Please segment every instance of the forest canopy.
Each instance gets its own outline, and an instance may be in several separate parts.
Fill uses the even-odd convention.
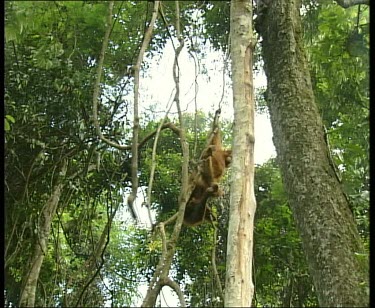
[[[229,213],[236,169],[226,166],[220,176],[220,194],[206,198],[214,219],[191,228],[182,223],[184,197],[209,139],[216,109],[231,109],[233,77],[231,54],[231,1],[64,1],[5,1],[5,8],[5,285],[5,307],[23,306],[58,307],[140,306],[149,287],[158,275],[160,259],[170,256],[170,265],[154,304],[176,306],[177,299],[163,298],[164,285],[181,292],[185,305],[223,307],[226,281]],[[342,301],[359,305],[364,294],[368,295],[369,205],[369,1],[349,1],[303,0],[299,7],[286,0],[277,0],[253,7],[253,72],[266,72],[268,86],[255,89],[255,112],[270,115],[277,156],[260,165],[255,165],[254,190],[256,202],[253,237],[252,281],[254,285],[253,306],[305,307],[332,304],[320,290],[330,285],[333,303],[340,303],[341,285],[332,285],[331,281],[316,282],[323,272],[313,255],[315,248],[323,263],[332,254],[331,248],[316,247],[313,239],[323,234],[321,246],[329,247],[336,228],[329,219],[347,227],[348,239],[341,245],[351,253],[347,260],[337,256],[337,277],[344,277],[348,271],[358,276],[348,277],[348,286],[356,290]],[[162,59],[168,47],[172,51],[169,61],[174,68],[167,72],[173,82],[168,90],[153,79],[154,89],[144,86],[150,67]],[[227,150],[233,147],[235,120],[222,111],[220,122],[222,148]],[[275,13],[282,5],[296,22],[294,37],[285,19],[283,31],[275,31]],[[185,75],[178,57],[181,50],[187,51],[193,66]],[[171,92],[169,101],[159,102],[154,90]],[[216,70],[206,64],[213,53],[222,55],[222,63],[212,62]],[[311,89],[311,94],[292,78],[299,75]],[[340,193],[328,202],[325,198],[335,187]],[[298,72],[292,70],[298,61],[305,63]],[[181,221],[169,222],[182,209]],[[315,110],[314,117],[304,118],[308,111]],[[315,184],[323,190],[310,193]],[[323,157],[321,166],[317,158]]]

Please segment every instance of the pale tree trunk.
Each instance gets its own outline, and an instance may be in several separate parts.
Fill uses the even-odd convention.
[[[57,182],[50,197],[44,206],[40,214],[37,233],[38,232],[33,254],[31,259],[30,270],[28,274],[21,293],[19,307],[34,307],[35,303],[36,289],[40,271],[46,252],[47,252],[48,240],[50,233],[52,221],[56,211],[63,186],[62,179],[65,177],[67,169],[67,161],[64,160]]]
[[[272,0],[260,13],[256,26],[263,39],[262,49],[268,83],[267,101],[269,105],[275,145],[283,181],[301,238],[320,306],[329,307],[355,306],[369,306],[368,287],[368,262],[349,205],[330,160],[329,150],[324,138],[323,124],[315,100],[302,39],[301,20],[299,13],[300,2],[291,0]]]
[[[233,155],[230,198],[230,212],[228,236],[226,275],[224,307],[247,307],[251,305],[254,288],[252,281],[253,231],[253,224],[256,206],[254,191],[254,111],[252,65],[253,50],[252,11],[252,4],[250,0],[235,0],[231,2],[230,24],[233,94],[234,116],[233,145]]]

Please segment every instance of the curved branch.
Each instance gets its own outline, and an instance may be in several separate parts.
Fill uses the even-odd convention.
[[[103,134],[100,128],[98,117],[98,106],[100,90],[100,83],[102,75],[103,65],[105,56],[105,52],[108,46],[109,37],[112,30],[110,26],[112,23],[112,17],[113,11],[114,1],[110,1],[109,6],[107,20],[107,28],[104,37],[101,51],[99,57],[98,66],[96,76],[96,80],[94,85],[93,98],[93,121],[97,134],[101,141],[117,149],[122,150],[129,150],[135,148],[131,145],[122,145],[118,143],[106,138]],[[136,113],[134,113],[134,116],[136,120],[133,126],[138,128],[139,124],[138,111],[138,105],[139,73],[140,66],[143,58],[144,53],[149,43],[151,37],[153,25],[156,19],[157,13],[154,8],[153,16],[149,27],[146,32],[139,55],[137,62],[134,68],[135,80],[135,96],[134,106]],[[138,136],[133,135],[133,141],[134,143],[135,136],[137,140],[136,145],[138,142]],[[142,142],[138,147],[142,146],[145,141]]]
[[[159,5],[160,1],[154,1],[154,7],[150,23],[145,33],[140,51],[138,57],[136,64],[134,66],[134,112],[133,129],[132,152],[131,174],[132,180],[132,190],[128,198],[127,203],[131,213],[133,217],[133,219],[137,220],[137,218],[133,205],[137,195],[138,185],[138,147],[139,125],[139,116],[138,112],[139,102],[139,93],[140,71],[141,66],[143,59],[144,54],[150,42],[152,35],[154,25],[157,18],[158,10]]]
[[[175,58],[173,66],[173,76],[176,87],[176,93],[173,101],[176,102],[180,125],[180,141],[182,149],[182,186],[178,200],[179,209],[177,214],[173,215],[168,221],[170,221],[176,217],[177,219],[170,239],[167,239],[164,230],[164,224],[160,222],[159,226],[163,243],[162,253],[159,260],[153,276],[151,280],[145,297],[142,304],[142,307],[154,307],[158,295],[164,283],[170,283],[168,276],[171,266],[176,248],[176,243],[180,233],[186,204],[186,200],[190,189],[188,181],[189,148],[185,136],[184,126],[179,98],[179,72],[177,71],[178,65],[178,56],[183,47],[183,38],[180,33],[179,6],[178,0],[176,3],[176,30],[179,43],[180,44],[175,51]],[[180,293],[179,295],[181,307],[187,307],[183,297]],[[175,286],[173,283],[171,285]]]
[[[182,291],[178,284],[175,281],[168,277],[166,277],[161,283],[162,286],[168,286],[175,291],[178,296],[181,306],[182,307],[186,307],[186,304],[183,292]]]
[[[173,78],[175,83],[176,91],[174,100],[176,103],[180,125],[180,140],[182,151],[182,155],[183,163],[182,161],[181,180],[181,190],[178,199],[179,208],[176,223],[173,230],[169,243],[172,248],[170,249],[171,253],[171,259],[173,256],[175,246],[179,236],[183,220],[188,195],[192,188],[189,184],[188,168],[189,162],[189,146],[185,134],[185,129],[180,103],[180,83],[179,85],[180,69],[178,63],[178,58],[180,53],[184,46],[184,39],[181,33],[180,26],[180,16],[179,1],[175,0],[176,14],[176,32],[179,45],[175,51],[175,57],[173,67]],[[165,270],[168,274],[169,268]]]
[[[110,25],[112,24],[112,15],[113,11],[114,1],[110,1],[109,4],[107,19],[106,26],[106,30],[103,41],[101,52],[100,52],[98,64],[96,76],[96,80],[94,85],[93,98],[93,120],[97,135],[101,140],[111,146],[121,150],[129,149],[129,146],[121,145],[108,139],[102,134],[99,123],[98,116],[98,105],[100,90],[100,85],[105,55],[105,52],[107,48],[111,29]]]
[[[167,128],[171,129],[179,138],[181,134],[181,130],[177,127],[171,122],[167,122],[169,123],[166,123],[161,126],[161,130],[163,130]],[[149,140],[157,134],[157,130],[155,130],[145,137],[144,138],[138,145],[138,148],[140,148]]]
[[[134,68],[135,79],[134,116],[134,128],[137,132],[133,135],[133,145],[119,145],[118,143],[108,139],[102,134],[99,123],[98,116],[98,105],[100,89],[100,84],[105,54],[108,44],[110,34],[112,29],[110,25],[112,22],[112,17],[114,1],[110,1],[107,19],[107,28],[104,37],[101,51],[99,57],[96,79],[94,86],[93,97],[93,120],[96,132],[100,140],[113,147],[120,150],[128,150],[132,149],[132,152],[138,154],[138,148],[142,147],[145,143],[157,133],[155,132],[147,136],[138,144],[138,136],[139,125],[138,108],[139,72],[144,53],[148,45],[151,38],[153,26],[157,16],[159,1],[155,1],[153,15],[149,26],[145,34],[144,38],[137,62]],[[180,135],[179,129],[171,123],[164,124],[161,129],[170,128],[178,135]],[[134,143],[138,145],[134,147]],[[137,154],[132,157],[138,156]]]
[[[153,223],[151,215],[151,203],[152,189],[154,177],[156,166],[156,153],[158,141],[162,127],[169,113],[172,106],[173,100],[165,114],[164,118],[162,120],[157,129],[155,138],[153,146],[152,155],[151,162],[152,160],[151,167],[149,181],[147,192],[147,198],[146,205],[150,222],[150,225],[153,226]]]
[[[194,120],[194,144],[193,155],[191,156],[195,157],[197,151],[198,141],[197,127],[198,125],[198,110],[197,99],[199,86],[198,83],[198,76],[200,72],[200,63],[199,58],[194,55],[191,49],[187,51],[194,61],[195,76],[194,81],[194,103],[195,107]],[[192,38],[190,38],[191,44],[191,46],[195,46],[194,45]]]
[[[370,0],[335,0],[337,4],[344,8],[347,8],[356,5],[364,4],[365,5],[370,5]]]

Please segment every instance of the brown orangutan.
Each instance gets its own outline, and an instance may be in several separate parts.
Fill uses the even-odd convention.
[[[232,151],[223,149],[221,140],[220,131],[218,125],[218,116],[220,113],[220,109],[215,113],[214,126],[208,146],[203,150],[197,172],[194,173],[191,178],[194,183],[194,187],[186,205],[184,220],[185,225],[193,226],[201,224],[206,220],[211,221],[212,213],[210,208],[206,204],[209,197],[218,197],[223,195],[222,191],[219,187],[219,182],[223,176],[226,170],[230,165],[232,158]]]

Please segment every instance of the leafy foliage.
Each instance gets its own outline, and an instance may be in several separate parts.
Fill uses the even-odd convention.
[[[114,150],[98,140],[92,122],[92,94],[100,50],[106,25],[107,4],[100,1],[55,1],[51,2],[5,1],[5,80],[7,86],[5,90],[5,201],[6,205],[5,252],[6,303],[13,306],[18,304],[23,282],[29,271],[32,252],[38,241],[40,215],[53,189],[61,161],[68,158],[68,170],[57,212],[53,220],[49,243],[39,277],[36,306],[74,306],[81,294],[85,306],[103,305],[110,301],[113,306],[131,306],[140,296],[139,287],[148,283],[154,272],[161,249],[161,240],[142,227],[133,225],[127,220],[126,209],[123,205],[130,185],[130,152]],[[344,10],[328,1],[309,1],[305,6],[305,36],[315,94],[326,126],[333,158],[341,171],[343,185],[352,203],[359,230],[363,238],[368,242],[369,232],[368,208],[369,194],[369,135],[368,12],[365,7]],[[311,306],[317,303],[298,236],[275,162],[271,161],[256,169],[256,196],[258,205],[255,224],[255,267],[256,305]],[[99,118],[103,134],[124,144],[130,144],[132,79],[128,70],[134,63],[152,7],[151,2],[115,1],[115,19],[105,60]],[[183,228],[171,272],[174,279],[182,284],[192,306],[221,306],[211,256],[214,245],[214,230],[209,223],[195,228]],[[152,193],[152,208],[159,222],[176,213],[178,195],[180,190],[181,148],[177,135],[165,129],[160,136],[156,153],[156,170]],[[183,32],[189,39],[188,49],[200,53],[199,39],[209,40],[216,49],[225,50],[228,43],[230,2],[202,1],[184,1],[181,5]],[[229,173],[224,184],[226,193],[224,198],[211,200],[210,204],[218,215],[216,251],[216,265],[222,285],[224,285],[229,199]],[[184,115],[193,168],[205,144],[212,116],[200,113]],[[151,58],[162,51],[170,35],[174,35],[175,2],[163,2],[165,22],[159,18],[147,56]],[[139,178],[141,187],[148,189],[153,142],[152,138],[141,148]],[[156,130],[159,123],[153,116],[145,114],[139,140]],[[230,144],[231,123],[222,123],[225,146]],[[263,93],[259,93],[259,108],[266,112]]]
[[[333,158],[340,171],[344,188],[352,204],[352,210],[356,218],[359,230],[364,239],[368,239],[369,169],[369,22],[368,6],[353,7],[346,9],[327,2],[311,11],[306,17],[309,21],[312,15],[316,20],[317,26],[310,31],[307,41],[315,97],[320,107],[323,120],[327,128],[327,132]]]
[[[257,304],[264,305],[289,307],[290,306],[304,307],[305,306],[317,305],[317,299],[314,293],[313,288],[312,281],[309,275],[299,236],[295,227],[292,214],[288,204],[287,198],[281,181],[280,172],[274,160],[271,160],[256,169],[255,180],[255,188],[257,203],[257,209],[255,219],[254,248],[254,258],[256,293]]]
[[[96,265],[92,261],[94,257],[102,261],[110,260],[108,255],[102,251],[104,247],[118,254],[121,247],[110,244],[111,232],[117,233],[118,228],[115,223],[108,234],[107,226],[112,220],[111,216],[123,201],[123,184],[126,180],[128,154],[114,151],[99,143],[90,120],[93,82],[95,78],[97,58],[105,28],[106,4],[89,2],[16,2],[6,3],[6,34],[5,65],[7,122],[6,147],[6,227],[6,294],[8,303],[18,304],[22,283],[28,272],[32,253],[38,242],[38,226],[40,215],[53,189],[59,163],[63,159],[69,159],[68,177],[65,182],[59,208],[53,221],[50,242],[39,276],[36,306],[74,305],[90,277],[96,277],[89,287],[90,298],[84,296],[83,304],[93,306],[103,303],[109,292],[103,277],[109,277],[111,262],[104,262],[100,269],[103,276],[94,276]],[[116,112],[126,114],[127,105],[114,99],[114,104],[109,104],[111,96],[100,106],[102,131],[124,140],[128,128],[117,118],[113,118]],[[120,284],[127,292],[117,297],[111,295],[110,298],[121,306],[130,305],[132,295],[137,293],[137,285],[117,278],[115,290]],[[108,67],[115,68],[114,62],[132,63],[114,46],[106,63]],[[137,39],[123,47],[128,49],[128,55],[133,55],[141,38],[137,33]],[[118,22],[113,31],[113,47],[122,35]],[[141,8],[137,5],[136,10],[125,12],[133,26],[142,25],[134,22],[134,15]],[[115,268],[121,271],[132,263],[130,256],[123,256],[124,262]],[[110,84],[115,77],[115,71],[106,70],[105,80]],[[106,93],[115,95],[122,91],[115,89]],[[125,89],[122,84],[117,89]]]

